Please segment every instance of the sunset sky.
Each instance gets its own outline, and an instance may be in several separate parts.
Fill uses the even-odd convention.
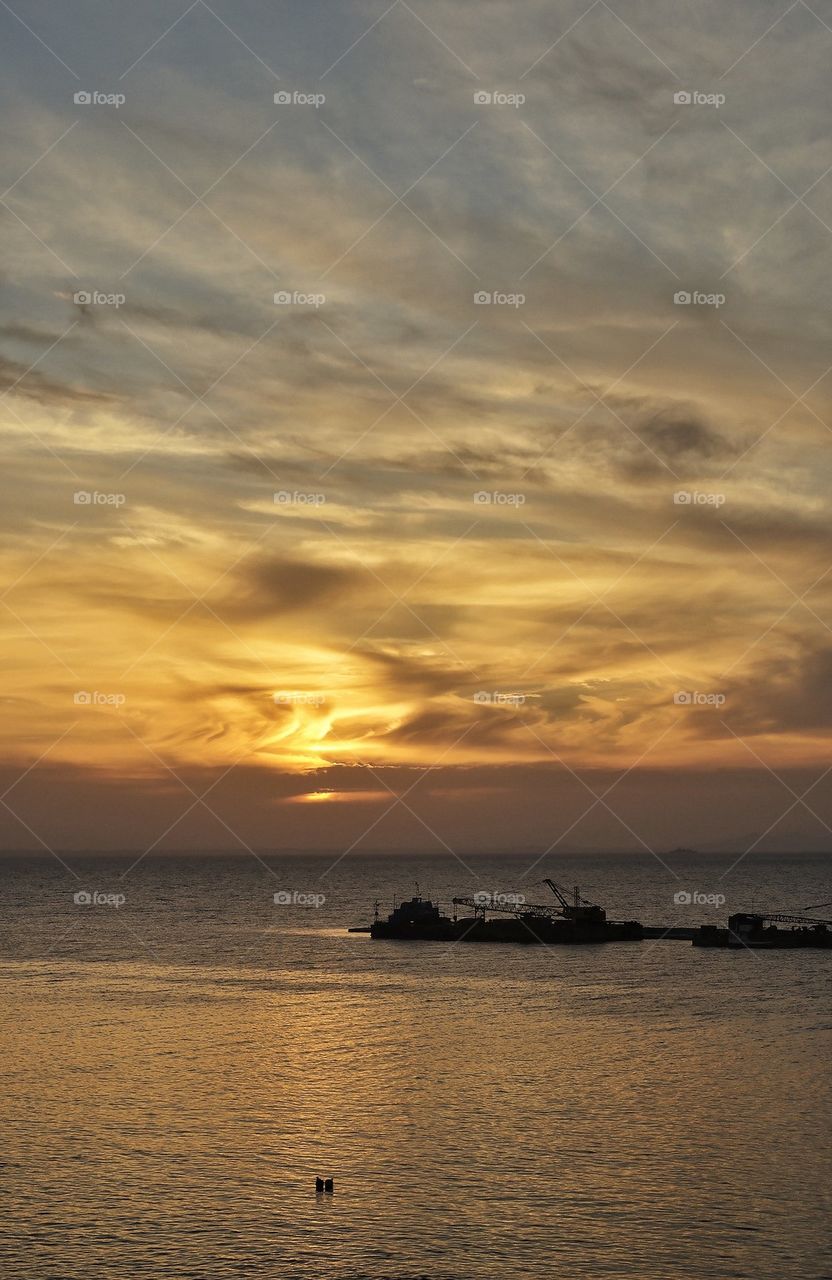
[[[376,0],[272,5],[260,0],[147,0],[136,6],[20,0],[0,12],[9,70],[2,86],[2,548],[3,754],[0,838],[5,848],[657,848],[691,844],[830,847],[832,688],[830,474],[832,171],[828,128],[832,9],[803,3],[543,0]],[[125,102],[73,100],[83,94],[123,95]]]

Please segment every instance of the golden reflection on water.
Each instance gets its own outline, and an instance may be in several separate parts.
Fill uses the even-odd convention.
[[[0,915],[5,1016],[0,1025],[0,1085],[7,1122],[0,1160],[5,1209],[0,1224],[0,1274],[13,1280],[197,1279],[348,1280],[412,1277],[518,1280],[556,1275],[584,1280],[711,1280],[821,1277],[826,1267],[829,1081],[824,1028],[828,1025],[829,954],[728,955],[674,943],[572,948],[378,943],[344,929],[366,915],[375,891],[410,889],[413,880],[459,889],[459,866],[343,861],[328,878],[319,859],[282,859],[277,880],[251,860],[144,861],[124,882],[94,863],[92,886],[129,888],[119,911],[73,906],[74,881],[41,863],[9,873]],[[658,920],[672,889],[652,863],[627,860],[593,868],[619,913],[638,901]],[[326,890],[321,908],[275,904],[275,890]],[[807,862],[799,878],[805,901],[821,901],[824,870]],[[315,1196],[315,1176],[335,1178],[333,1196]],[[483,882],[508,886],[512,868],[496,867]],[[777,900],[787,902],[791,864],[776,887]]]
[[[806,1140],[812,1125],[812,1057],[796,1043],[778,1051],[778,1072],[771,1071],[772,1033],[746,1013],[732,1027],[653,1006],[648,1017],[604,1014],[616,984],[602,981],[606,953],[589,957],[597,982],[591,993],[575,992],[585,975],[568,957],[558,977],[541,982],[542,953],[522,950],[524,974],[501,980],[447,968],[433,947],[417,967],[401,971],[265,974],[259,969],[174,970],[127,964],[79,966],[56,977],[53,966],[32,964],[6,988],[16,1043],[5,1048],[6,1106],[14,1120],[7,1143],[8,1230],[26,1232],[29,1275],[225,1275],[318,1276],[441,1274],[451,1258],[455,1275],[541,1275],[558,1266],[571,1276],[718,1276],[759,1272],[760,1250],[814,1254],[821,1169]],[[335,1176],[335,1196],[325,1203],[314,1195],[314,1176]],[[787,1104],[791,1124],[775,1124]],[[374,944],[360,936],[354,953]]]

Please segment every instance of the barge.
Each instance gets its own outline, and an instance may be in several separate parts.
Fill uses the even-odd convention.
[[[790,949],[799,948],[825,949],[832,948],[832,921],[815,919],[808,916],[798,916],[781,913],[769,914],[740,912],[729,916],[727,928],[703,924],[693,937],[693,946],[741,949]],[[789,925],[783,929],[779,925]]]
[[[452,898],[453,916],[443,914],[438,903],[416,896],[395,906],[386,919],[379,918],[377,903],[375,918],[369,929],[371,938],[418,941],[518,943],[528,945],[581,945],[643,940],[644,931],[639,921],[609,921],[603,908],[582,898],[576,886],[572,903],[554,882],[547,880],[557,900],[551,904],[530,904],[519,894],[476,895]],[[471,909],[471,914],[460,916],[455,909],[461,906]]]
[[[515,892],[454,897],[451,902],[453,915],[444,914],[439,903],[418,895],[394,905],[389,916],[381,919],[376,901],[373,924],[353,927],[350,932],[367,933],[374,939],[410,941],[508,943],[528,945],[590,945],[614,942],[661,941],[685,941],[702,948],[755,949],[832,949],[832,920],[821,920],[811,916],[780,913],[738,912],[730,916],[726,928],[713,925],[660,927],[644,925],[640,922],[609,920],[603,908],[581,897],[577,886],[571,896],[551,879],[546,879],[556,901],[545,904],[526,903],[524,896]],[[467,908],[466,914],[459,915],[459,907]]]

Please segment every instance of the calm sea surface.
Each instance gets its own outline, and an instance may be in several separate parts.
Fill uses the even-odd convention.
[[[454,893],[519,889],[532,901],[547,901],[542,874],[579,885],[613,917],[689,925],[749,906],[793,910],[832,898],[828,859],[749,857],[722,879],[731,858],[669,859],[678,880],[647,855],[550,859],[524,878],[529,858],[422,858],[346,857],[327,875],[332,858],[268,856],[269,870],[249,856],[149,857],[128,872],[130,857],[67,856],[79,880],[46,855],[1,859],[0,962],[3,996],[0,1092],[5,1119],[1,1158],[0,1273],[9,1280],[227,1279],[299,1280],[539,1278],[818,1280],[830,1275],[830,952],[728,953],[672,942],[569,948],[391,943],[344,931],[371,918],[373,899],[420,892],[447,899]],[[674,904],[679,890],[726,896],[720,909]],[[274,893],[326,895],[322,905],[274,903]],[[125,895],[121,905],[75,903],[77,892]],[[315,1197],[315,1175],[335,1177],[335,1195]]]

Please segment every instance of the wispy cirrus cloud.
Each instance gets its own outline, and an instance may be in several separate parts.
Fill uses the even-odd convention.
[[[760,44],[775,7],[707,5],[694,16],[640,2],[618,17],[609,7],[485,4],[474,11],[438,0],[414,13],[349,3],[322,30],[310,12],[217,9],[239,39],[199,5],[172,29],[163,4],[117,13],[90,0],[80,23],[50,10],[41,33],[65,67],[20,26],[1,97],[16,125],[4,169],[4,319],[0,327],[0,378],[8,456],[0,482],[7,662],[23,698],[9,705],[6,755],[22,762],[62,734],[79,688],[123,693],[121,719],[93,711],[55,751],[65,770],[152,768],[148,746],[197,771],[249,755],[286,795],[309,770],[441,768],[452,791],[474,770],[546,767],[555,756],[580,769],[628,767],[658,739],[669,771],[736,762],[736,743],[707,708],[674,703],[678,691],[719,692],[738,732],[766,740],[767,758],[805,766],[827,752],[822,686],[832,552],[824,513],[830,424],[829,319],[823,269],[829,245],[825,42],[832,36],[800,5]],[[73,103],[80,86],[125,93],[121,108]],[[724,94],[721,107],[673,102],[679,89]],[[320,105],[274,103],[276,88],[326,97]],[[274,703],[280,689],[320,695],[321,702]],[[521,704],[476,702],[477,691],[526,698]],[[95,66],[79,31],[96,22]]]

